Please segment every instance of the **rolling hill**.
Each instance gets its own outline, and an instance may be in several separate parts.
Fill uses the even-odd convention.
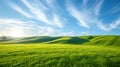
[[[74,37],[68,36],[55,37],[45,36],[35,36],[37,37],[33,37],[15,38],[11,38],[7,39],[1,38],[0,47],[0,67],[38,67],[120,67],[120,46],[120,36],[78,36]]]
[[[20,38],[14,39],[10,39],[6,41],[7,40],[1,42],[4,43],[21,43],[19,44],[23,43],[27,44],[32,43],[42,43],[55,44],[59,44],[57,43],[64,44],[69,44],[84,45],[111,45],[120,46],[120,36],[114,36],[110,35],[112,36],[108,35],[106,36],[74,36],[76,37],[68,36],[54,37],[46,36],[42,36],[30,37]]]

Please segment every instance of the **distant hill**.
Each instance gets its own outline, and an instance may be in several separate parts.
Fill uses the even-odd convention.
[[[0,42],[9,41],[13,39],[12,37],[5,36],[1,36],[0,38]]]
[[[23,43],[27,44],[32,43],[40,43],[55,44],[66,44],[81,45],[109,45],[120,46],[120,36],[113,36],[107,35],[109,36],[75,36],[77,37],[68,36],[54,37],[46,36],[42,36],[30,37],[22,38],[12,39],[2,42],[5,43],[21,43],[19,44]]]

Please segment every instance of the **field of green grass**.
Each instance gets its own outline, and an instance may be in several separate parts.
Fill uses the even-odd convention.
[[[0,44],[0,67],[120,67],[120,52],[119,47],[114,47],[96,46],[86,46],[78,45],[56,44],[24,44]]]
[[[39,37],[33,37],[23,38],[4,40],[6,41],[2,40],[0,42],[0,67],[120,67],[120,36],[89,36],[67,37],[47,37],[41,36]]]

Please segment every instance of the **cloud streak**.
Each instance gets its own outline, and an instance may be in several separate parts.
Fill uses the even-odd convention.
[[[49,11],[49,7],[45,6],[46,5],[41,2],[37,0],[35,1],[21,0],[22,3],[26,6],[29,11],[29,12],[24,11],[23,8],[22,8],[16,4],[15,3],[11,3],[10,6],[16,11],[20,13],[24,16],[28,18],[34,19],[39,21],[42,22],[43,22],[48,25],[56,26],[60,28],[61,28],[65,25],[63,25],[63,21],[59,20],[62,18],[60,16],[55,13],[53,12],[55,11],[51,12],[50,12]],[[50,3],[52,4],[52,0]],[[48,6],[50,5],[48,4],[47,4]],[[47,13],[49,12],[50,13],[50,14]],[[47,17],[50,16],[52,17]]]
[[[96,1],[92,2],[96,5],[94,6],[96,7],[92,6],[92,9],[89,9],[87,6],[89,5],[85,4],[89,1],[87,0],[83,0],[82,4],[83,3],[81,6],[83,6],[79,9],[77,9],[75,5],[73,5],[75,4],[71,2],[67,2],[67,9],[71,16],[73,17],[78,21],[79,21],[77,24],[83,27],[90,29],[91,27],[91,25],[97,25],[99,29],[100,28],[102,30],[106,31],[110,31],[110,30],[118,28],[118,27],[120,24],[120,19],[119,19],[112,23],[107,27],[107,26],[102,23],[104,22],[99,22],[103,19],[100,18],[99,20],[100,11],[102,7],[104,0]]]
[[[53,18],[54,16],[53,21],[58,27],[63,28],[63,24],[60,19],[56,14],[54,14]]]
[[[81,27],[82,26],[86,28],[89,28],[89,26],[84,20],[83,16],[82,16],[80,11],[79,11],[71,4],[66,6],[68,7],[67,8],[69,9],[67,9],[71,15],[72,16],[80,22],[78,23]]]
[[[102,6],[103,0],[100,0],[97,4],[95,8],[94,7],[95,12],[95,16],[96,14],[98,16],[101,8]]]
[[[115,29],[119,27],[120,27],[120,18],[118,19],[114,22],[110,24],[107,26],[106,26],[103,24],[99,22],[98,25],[98,26],[101,30],[108,31]]]
[[[36,3],[31,3],[26,0],[22,0],[22,1],[29,9],[35,16],[35,19],[42,21],[48,24],[51,24],[48,20],[46,15],[45,14],[41,9],[44,9],[42,8],[37,8],[40,6],[36,5],[36,7],[33,5],[30,4],[34,4]],[[41,6],[43,6],[42,3]]]
[[[0,23],[1,21],[0,25],[0,29],[3,29],[1,30],[0,31],[1,32],[3,33],[0,33],[1,37],[2,35],[11,36],[9,35],[14,33],[15,32],[12,33],[12,31],[16,31],[17,29],[17,31],[22,30],[20,31],[24,33],[24,36],[38,36],[36,35],[43,36],[47,36],[54,35],[55,31],[53,28],[54,27],[46,26],[41,26],[37,24],[33,23],[35,22],[29,21],[25,21],[16,19],[12,19],[2,18],[4,19],[0,19]]]
[[[111,8],[108,7],[109,3],[106,4],[106,1],[104,0],[91,0],[93,1],[85,0],[79,1],[69,0],[65,1],[49,0],[22,0],[18,1],[12,1],[6,4],[10,6],[10,8],[14,10],[15,11],[12,11],[8,9],[2,10],[4,11],[9,10],[12,14],[12,12],[16,12],[15,14],[17,13],[21,15],[16,16],[18,15],[12,16],[14,15],[9,16],[5,14],[1,14],[1,16],[4,15],[6,15],[6,17],[11,17],[11,18],[4,18],[0,18],[0,32],[5,31],[7,31],[8,34],[10,30],[14,30],[14,28],[18,28],[24,30],[26,34],[31,35],[46,35],[44,36],[51,35],[75,35],[73,34],[80,35],[84,34],[82,35],[88,34],[91,32],[90,31],[97,30],[103,30],[104,32],[109,31],[120,28],[120,18],[116,20],[119,16],[119,10],[120,12],[119,5],[119,4],[114,6],[110,5]],[[79,32],[85,30],[83,31],[89,31],[89,32],[81,32],[81,33]],[[113,23],[109,22],[107,21],[114,21]],[[109,8],[108,11],[106,8]],[[71,31],[72,32],[67,32],[67,31]],[[76,32],[78,33],[80,34],[76,34]],[[97,32],[93,32],[93,34],[95,33]],[[0,11],[3,13],[5,12]],[[12,17],[15,17],[17,18],[13,18]],[[79,31],[77,30],[78,28],[79,30]],[[105,6],[107,5],[107,7]],[[17,17],[19,17],[18,19]],[[97,29],[95,29],[96,27]],[[75,30],[75,34],[74,32]],[[62,4],[64,5],[61,5]],[[3,6],[4,8],[4,5]],[[102,12],[104,13],[101,13]]]
[[[32,16],[26,12],[21,8],[15,4],[13,4],[13,3],[9,5],[16,11],[20,13],[24,16],[28,18],[31,18]]]

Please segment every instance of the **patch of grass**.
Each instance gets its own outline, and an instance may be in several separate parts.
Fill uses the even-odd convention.
[[[88,46],[76,45],[58,44],[27,44],[0,44],[0,67],[120,67],[120,51],[119,49],[120,47],[108,46],[109,47],[99,46]]]

